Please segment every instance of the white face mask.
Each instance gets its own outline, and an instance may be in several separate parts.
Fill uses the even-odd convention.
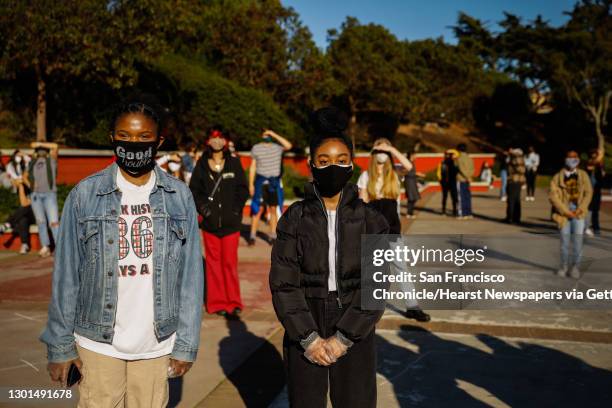
[[[376,159],[379,164],[384,164],[389,158],[389,156],[385,153],[378,153],[374,156],[376,156]]]
[[[22,159],[22,157],[20,156],[16,156],[15,158],[15,162],[17,163],[21,163]]]
[[[223,149],[225,147],[226,143],[225,139],[218,137],[213,138],[209,139],[209,144],[213,150],[214,151],[219,151]]]
[[[168,165],[168,169],[172,172],[176,172],[180,170],[181,165],[178,163],[173,162],[169,162]]]

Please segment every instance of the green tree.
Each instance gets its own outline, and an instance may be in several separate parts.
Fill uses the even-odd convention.
[[[461,46],[479,55],[485,64],[507,73],[526,87],[534,103],[532,108],[537,111],[550,102],[559,107],[576,103],[594,124],[598,150],[604,153],[606,127],[612,93],[612,12],[610,0],[583,0],[576,4],[571,12],[566,12],[570,19],[560,27],[552,27],[539,16],[534,21],[524,22],[517,16],[507,13],[500,24],[504,31],[494,34],[487,30],[482,23],[465,14],[461,14],[455,32]]]
[[[262,90],[272,95],[288,114],[303,125],[307,124],[306,113],[326,103],[335,93],[336,85],[331,74],[330,66],[323,52],[317,48],[307,27],[303,25],[297,13],[292,9],[283,6],[279,0],[214,0],[203,3],[198,1],[175,18],[177,27],[194,28],[182,29],[171,40],[175,53],[199,60],[225,77],[245,86]]]
[[[339,84],[333,76],[332,67],[329,60],[323,51],[316,47],[309,30],[300,24],[293,24],[293,31],[289,34],[288,53],[288,65],[282,79],[277,85],[275,93],[275,98],[294,119],[304,127],[308,129],[308,113],[329,103],[332,98],[338,94]]]
[[[201,18],[202,30],[199,42],[195,45],[196,51],[200,53],[223,75],[243,85],[265,90],[273,93],[276,85],[287,69],[288,33],[285,27],[294,24],[296,15],[293,10],[283,7],[279,0],[212,0],[205,5]]]
[[[441,39],[435,40],[428,40],[404,42],[404,71],[410,84],[410,107],[408,115],[410,121],[422,125],[426,122],[443,120],[450,121],[471,122],[471,112],[474,99],[481,94],[491,93],[498,76],[483,69],[483,65],[480,59],[463,48],[445,43]]]
[[[607,120],[612,94],[612,13],[610,0],[600,0],[594,1],[584,0],[576,5],[569,14],[571,20],[554,32],[553,46],[548,49],[547,55],[550,61],[551,83],[553,87],[560,86],[570,100],[577,102],[588,115],[594,124],[598,148],[602,155],[605,151],[605,139],[604,128],[607,124]]]
[[[163,44],[156,35],[161,21],[158,16],[169,7],[159,0],[101,2],[96,0],[69,0],[63,1],[39,0],[31,2],[0,0],[0,72],[3,78],[14,78],[23,72],[31,72],[36,82],[36,130],[37,140],[47,140],[47,85],[54,79],[60,81],[73,77],[105,83],[115,89],[134,84],[137,77],[134,61],[138,58],[146,58],[163,50]]]
[[[168,79],[172,84],[168,99],[169,105],[173,107],[174,113],[179,122],[178,127],[187,134],[195,138],[201,137],[208,128],[214,125],[222,126],[235,140],[239,149],[250,148],[253,143],[260,142],[262,129],[269,128],[299,143],[298,138],[301,134],[294,124],[273,100],[271,96],[261,91],[242,86],[236,82],[223,77],[209,68],[205,68],[202,64],[182,56],[167,54],[152,63],[150,69]]]
[[[349,132],[355,141],[357,113],[367,111],[379,111],[399,118],[403,116],[408,109],[409,95],[409,88],[407,78],[403,71],[402,64],[402,50],[400,41],[384,27],[376,24],[361,25],[356,18],[348,17],[342,25],[340,31],[332,30],[328,31],[329,46],[327,52],[333,72],[333,76],[339,83],[339,94],[348,108],[350,115]]]
[[[523,23],[519,17],[509,13],[505,13],[505,19],[499,23],[504,30],[497,37],[500,50],[501,69],[523,85],[528,91],[533,102],[532,109],[536,112],[547,107],[549,100],[550,85],[549,80],[551,76],[549,56],[547,50],[551,45],[551,40],[554,36],[554,30],[539,15],[531,22]]]
[[[482,59],[488,69],[497,71],[500,53],[498,38],[486,27],[486,23],[465,13],[459,12],[457,25],[452,27],[456,38],[458,39],[460,46],[465,48]]]

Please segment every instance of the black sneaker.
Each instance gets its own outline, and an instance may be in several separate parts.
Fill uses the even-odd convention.
[[[410,308],[408,309],[403,313],[404,317],[405,317],[409,319],[413,319],[420,322],[427,322],[431,320],[431,319],[430,315],[426,313],[421,309],[417,307],[418,308]]]
[[[248,239],[247,237],[247,242],[248,246],[254,246],[256,242],[254,238],[250,237]]]
[[[239,321],[240,319],[240,315],[242,311],[240,308],[237,307],[233,309],[232,312],[228,313],[225,315],[225,319],[229,321]]]

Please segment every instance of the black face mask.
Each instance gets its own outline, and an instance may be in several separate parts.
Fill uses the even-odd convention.
[[[353,165],[331,165],[321,168],[317,168],[311,162],[311,169],[316,187],[323,197],[332,197],[339,193],[351,178],[353,173]]]
[[[133,142],[114,140],[113,145],[117,165],[123,170],[132,176],[138,177],[152,171],[156,164],[155,158],[157,151],[158,141],[148,142]]]

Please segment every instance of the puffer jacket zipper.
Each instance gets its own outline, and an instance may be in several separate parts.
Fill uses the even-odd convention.
[[[222,199],[219,199],[218,208],[219,209],[218,214],[219,214],[218,219],[218,229],[222,228]],[[215,179],[213,175],[212,170],[209,169],[209,176],[212,181],[214,186],[215,180]],[[221,187],[222,179],[217,190],[217,194],[221,195],[221,191],[222,185]],[[219,174],[219,178],[223,176],[223,171],[222,170]]]
[[[341,190],[340,196],[336,210],[336,216],[334,228],[335,238],[335,264],[334,273],[336,280],[336,289],[337,295],[336,299],[339,309],[343,308],[341,301],[341,292],[339,279],[338,272],[338,259],[339,261],[338,252],[338,222],[340,211],[340,205],[342,198],[343,193]],[[326,219],[327,224],[329,224],[329,219],[326,208],[324,202],[320,196],[315,188],[315,193],[321,205],[323,213]]]

